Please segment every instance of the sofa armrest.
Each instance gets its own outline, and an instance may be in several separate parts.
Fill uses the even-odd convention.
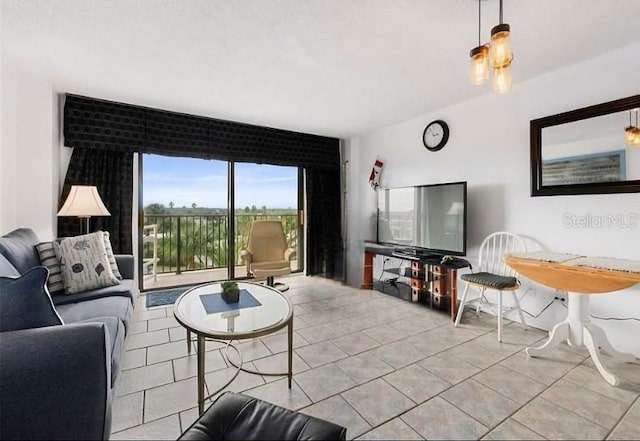
[[[125,254],[116,254],[114,256],[119,270],[124,280],[125,279],[134,279],[134,260],[133,255]]]
[[[108,439],[111,427],[110,378],[110,342],[105,325],[101,323],[85,323],[54,326],[0,333],[0,439]]]

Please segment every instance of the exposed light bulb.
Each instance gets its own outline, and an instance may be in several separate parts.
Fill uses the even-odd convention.
[[[470,77],[472,85],[479,85],[487,81],[489,76],[488,57],[489,49],[484,45],[473,48],[470,52],[471,64]]]
[[[634,126],[630,126],[625,129],[625,136],[627,144],[631,145],[632,146],[640,146],[640,128]]]
[[[512,79],[509,65],[503,67],[498,67],[493,69],[493,79],[492,83],[493,87],[493,90],[499,93],[505,93],[511,90],[512,83]]]
[[[494,68],[499,68],[507,66],[511,63],[513,56],[511,49],[510,34],[510,26],[507,24],[499,24],[492,29],[491,34],[490,52],[489,54],[491,66]]]

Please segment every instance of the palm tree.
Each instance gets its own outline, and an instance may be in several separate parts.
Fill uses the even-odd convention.
[[[171,201],[169,204],[170,209],[173,209],[174,205],[175,204]]]
[[[161,214],[166,213],[166,209],[163,204],[155,203],[154,203],[147,205],[144,209],[144,213],[147,214],[153,215],[154,214]]]

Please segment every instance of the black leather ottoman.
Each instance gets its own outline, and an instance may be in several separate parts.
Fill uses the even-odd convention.
[[[269,403],[240,393],[226,392],[216,399],[212,404],[181,436],[178,440],[346,440],[346,428],[341,426]]]

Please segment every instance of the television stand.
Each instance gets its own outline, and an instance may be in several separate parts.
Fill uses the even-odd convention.
[[[393,248],[392,256],[402,259],[419,260],[427,259],[432,260],[437,260],[442,259],[443,255],[432,253],[425,251],[412,248]]]
[[[472,266],[465,259],[457,258],[443,262],[442,255],[417,253],[405,254],[396,248],[375,244],[365,244],[361,289],[372,289],[411,301],[429,305],[435,308],[448,310],[453,322],[457,314],[457,270],[463,268]],[[392,284],[376,281],[374,284],[373,275],[373,261],[376,256],[392,257],[411,261],[411,268],[406,268],[404,272],[397,268],[388,268],[383,271],[408,278],[410,283],[405,283],[398,281]]]

